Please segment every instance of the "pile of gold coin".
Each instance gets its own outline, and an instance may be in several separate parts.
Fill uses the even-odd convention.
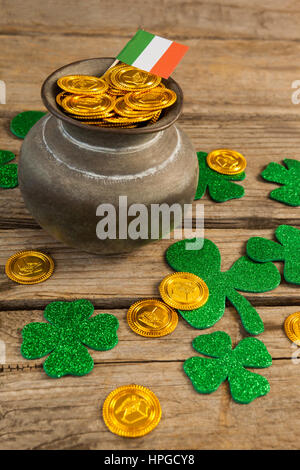
[[[102,77],[79,75],[64,76],[57,80],[57,84],[62,90],[56,97],[56,102],[64,111],[69,116],[85,124],[101,127],[109,127],[132,128],[155,123],[161,116],[162,110],[174,104],[177,98],[176,92],[165,87],[160,77],[125,64],[119,64],[109,69]]]
[[[129,309],[127,313],[127,321],[130,328],[136,333],[142,336],[155,338],[164,336],[173,332],[177,326],[178,322],[178,315],[174,309],[185,310],[192,310],[201,307],[208,301],[209,295],[209,290],[207,284],[200,278],[192,273],[184,272],[178,272],[170,275],[163,279],[159,287],[159,290],[162,301],[157,299],[145,299],[134,303]]]

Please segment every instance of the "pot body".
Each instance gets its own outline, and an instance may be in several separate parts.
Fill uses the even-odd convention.
[[[150,217],[152,204],[184,205],[193,201],[198,180],[198,163],[196,153],[187,137],[176,124],[182,108],[183,100],[182,90],[172,78],[163,81],[166,86],[176,91],[177,99],[172,106],[164,110],[160,119],[154,124],[132,129],[108,128],[87,125],[75,120],[63,113],[56,103],[56,95],[60,90],[56,82],[62,76],[79,74],[101,76],[114,61],[114,58],[97,58],[71,63],[57,70],[46,79],[42,88],[42,98],[50,113],[37,122],[27,135],[22,146],[19,164],[19,184],[26,206],[40,225],[55,238],[77,249],[102,254],[108,254],[128,252],[164,234],[164,222],[161,217]],[[148,212],[147,229],[147,238],[144,233],[140,236],[128,236],[127,230],[134,219],[132,211],[130,217],[126,217],[127,207],[119,207],[120,197],[123,205],[125,200],[128,208],[134,204],[140,204],[135,209],[142,208]],[[104,206],[109,210],[110,228],[115,224],[115,233],[110,232],[107,237],[99,235],[99,223],[103,222]],[[160,226],[158,232],[152,234],[153,223]],[[145,72],[139,71],[141,81]],[[142,226],[145,233],[145,218]]]
[[[39,224],[56,239],[80,250],[102,254],[127,252],[151,241],[151,204],[178,204],[183,205],[193,202],[198,180],[198,164],[195,150],[182,130],[175,123],[166,129],[152,134],[133,135],[104,132],[104,134],[89,132],[66,123],[49,114],[39,121],[30,131],[26,137],[22,146],[19,167],[19,181],[21,192],[27,207]],[[149,216],[149,237],[145,239],[132,239],[124,235],[124,226],[120,235],[119,224],[120,210],[123,221],[126,208],[120,208],[119,203],[122,196],[128,207],[134,204],[143,204],[147,208]],[[116,211],[116,238],[99,239],[96,230],[97,225],[101,218],[97,214],[97,207],[102,204],[112,205]],[[128,217],[126,228],[130,221]]]

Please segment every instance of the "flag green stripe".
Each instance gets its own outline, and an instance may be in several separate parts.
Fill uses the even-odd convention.
[[[117,59],[131,65],[143,51],[150,43],[155,36],[155,35],[150,33],[143,30],[139,30],[133,37],[126,45],[120,53],[118,54]]]

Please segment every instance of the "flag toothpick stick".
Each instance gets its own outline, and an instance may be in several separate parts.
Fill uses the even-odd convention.
[[[108,70],[114,66],[120,61],[132,66],[167,79],[171,74],[185,54],[188,50],[188,46],[166,39],[143,30],[138,30],[131,40],[124,47]]]

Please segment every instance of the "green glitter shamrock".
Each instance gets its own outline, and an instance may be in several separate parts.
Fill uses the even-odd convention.
[[[0,150],[0,187],[5,189],[10,188],[15,188],[18,184],[18,168],[17,164],[11,164],[7,165],[7,163],[14,159],[15,155],[12,152],[4,150]]]
[[[247,299],[237,291],[254,292],[264,292],[276,288],[280,283],[281,278],[279,272],[273,263],[258,264],[252,261],[246,256],[240,257],[227,272],[220,271],[221,263],[221,257],[218,248],[211,240],[194,239],[189,241],[183,240],[175,243],[169,247],[166,253],[167,262],[175,271],[192,273],[203,279],[209,288],[209,297],[207,302],[197,309],[188,311],[179,311],[185,320],[194,328],[203,329],[213,326],[224,315],[226,297],[231,302],[239,314],[244,328],[251,334],[261,334],[264,330],[263,322],[257,312]],[[188,249],[185,247],[192,242],[201,245],[202,241],[204,246],[200,249]]]
[[[286,282],[300,285],[300,230],[294,227],[287,225],[280,225],[275,232],[275,236],[280,243],[260,237],[253,237],[248,240],[247,247],[247,253],[250,258],[257,262],[284,261],[284,272],[283,274]]]
[[[117,333],[119,323],[116,317],[110,314],[99,314],[90,318],[94,310],[92,303],[84,299],[71,302],[53,302],[47,305],[43,315],[49,323],[34,322],[27,325],[22,329],[23,342],[20,350],[25,359],[37,359],[50,354],[44,364],[44,370],[50,377],[58,378],[68,374],[78,376],[85,375],[93,369],[94,363],[92,358],[84,345],[99,351],[106,351],[116,346],[118,342]]]
[[[206,162],[207,153],[203,152],[197,152],[199,167],[199,175],[198,186],[196,191],[195,200],[201,199],[205,193],[208,187],[209,194],[212,199],[217,202],[224,202],[231,199],[244,197],[244,189],[243,187],[232,182],[229,180],[240,181],[245,180],[245,172],[235,175],[227,175],[221,174],[211,169]]]
[[[18,137],[24,139],[27,134],[30,130],[46,113],[39,111],[25,111],[15,116],[12,120],[10,124],[10,129],[13,134]]]
[[[191,380],[193,385],[197,392],[208,394],[216,391],[222,382],[228,378],[231,394],[235,401],[242,404],[248,404],[258,397],[266,395],[270,389],[270,385],[266,378],[256,373],[247,370],[245,367],[254,368],[266,368],[272,365],[272,359],[263,342],[255,338],[246,338],[240,341],[233,351],[230,337],[226,332],[218,331],[213,333],[201,335],[194,339],[192,344],[195,350],[204,355],[212,357],[211,359],[202,358],[197,356],[187,359],[184,363],[184,371]]]
[[[293,159],[284,159],[283,161],[286,167],[275,162],[271,162],[261,174],[261,175],[265,180],[283,185],[279,188],[272,190],[268,196],[272,199],[292,206],[300,206],[300,161]]]

